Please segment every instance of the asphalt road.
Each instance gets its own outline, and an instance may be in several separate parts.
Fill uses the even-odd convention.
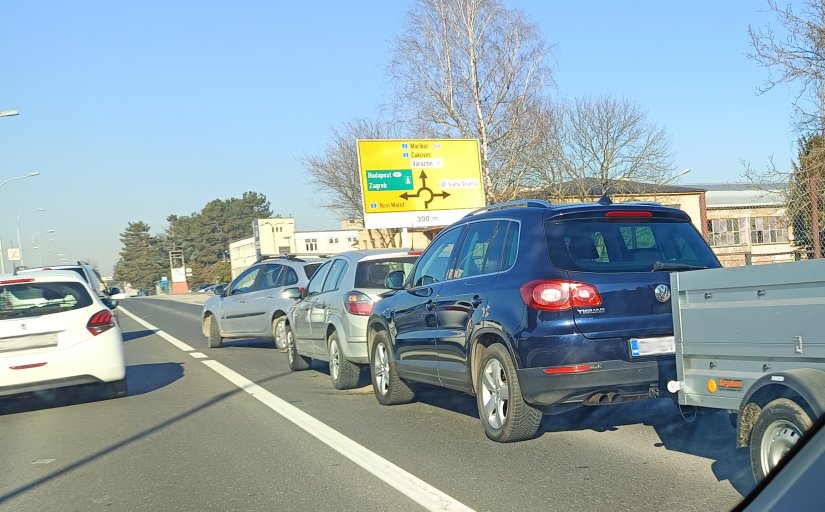
[[[379,406],[370,387],[344,392],[332,389],[326,365],[314,363],[312,370],[292,373],[271,340],[231,340],[221,349],[207,349],[199,324],[200,304],[155,298],[123,300],[119,316],[124,333],[128,370],[129,397],[99,402],[91,389],[0,401],[0,446],[5,470],[0,473],[0,509],[19,511],[167,510],[194,511],[320,510],[613,510],[729,510],[753,487],[746,450],[735,449],[735,433],[723,412],[687,420],[668,399],[583,409],[556,416],[546,416],[536,439],[508,445],[493,443],[483,435],[473,397],[437,388],[419,388],[415,404],[391,407]]]

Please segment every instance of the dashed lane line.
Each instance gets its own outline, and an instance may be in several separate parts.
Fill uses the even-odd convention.
[[[464,512],[474,510],[464,504],[363,446],[322,422],[217,361],[206,359],[201,362],[233,384],[303,430],[420,505],[429,511],[460,511]],[[146,328],[154,330],[160,336],[171,344],[197,358],[209,356],[195,351],[192,347],[152,325],[122,307],[118,309]]]

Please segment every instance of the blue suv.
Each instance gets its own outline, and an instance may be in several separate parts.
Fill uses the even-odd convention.
[[[537,200],[502,203],[478,210],[443,230],[422,254],[408,276],[401,271],[388,274],[386,284],[391,290],[375,305],[368,324],[368,347],[375,397],[384,406],[412,401],[415,393],[408,383],[421,382],[475,394],[486,435],[497,442],[510,442],[534,437],[544,413],[557,413],[583,405],[604,405],[664,395],[666,382],[675,377],[675,352],[669,285],[669,272],[721,266],[685,212],[653,203],[612,203],[606,196],[596,204],[552,204]]]

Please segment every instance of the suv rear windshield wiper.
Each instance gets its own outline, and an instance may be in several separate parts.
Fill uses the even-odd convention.
[[[664,263],[660,261],[656,261],[651,269],[652,272],[661,271],[668,271],[691,270],[699,270],[709,268],[706,266],[694,265],[679,263]]]

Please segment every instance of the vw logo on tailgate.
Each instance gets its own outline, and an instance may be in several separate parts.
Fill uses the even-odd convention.
[[[671,295],[670,288],[664,284],[660,284],[656,286],[654,292],[657,300],[662,303],[666,302],[670,299]]]

